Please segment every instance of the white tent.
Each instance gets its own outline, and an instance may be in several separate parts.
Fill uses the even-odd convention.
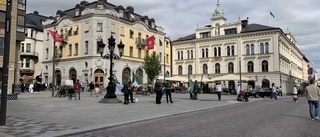
[[[240,81],[240,77],[239,75],[229,74],[227,75],[221,76],[212,78],[211,77],[210,82],[223,81]],[[253,80],[247,77],[243,76],[241,76],[241,81],[250,81],[248,80],[256,81],[254,80]]]
[[[179,76],[175,76],[171,77],[165,79],[167,80],[172,81],[174,81],[187,82],[188,80],[188,78]]]

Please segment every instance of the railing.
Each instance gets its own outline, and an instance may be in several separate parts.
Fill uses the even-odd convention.
[[[146,40],[139,37],[140,38],[136,38],[136,40],[135,44],[139,47],[144,48],[146,45]]]
[[[63,42],[67,42],[68,40],[68,34],[64,33],[66,34],[60,34],[60,37]]]
[[[28,52],[24,51],[26,52],[20,52],[20,55],[29,56],[34,56],[38,57],[38,55],[39,57],[38,52],[32,51]]]

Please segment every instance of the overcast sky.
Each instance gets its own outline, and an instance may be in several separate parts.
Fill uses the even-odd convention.
[[[242,19],[249,17],[249,23],[254,23],[276,27],[280,27],[286,33],[288,28],[295,37],[298,43],[298,47],[302,52],[309,59],[311,67],[313,67],[320,73],[320,14],[320,0],[220,0],[221,7],[223,8],[227,19],[226,23],[236,22],[239,16]],[[211,21],[210,19],[216,6],[217,0],[108,0],[108,2],[117,5],[121,5],[126,8],[128,6],[133,6],[136,13],[142,15],[146,15],[150,18],[154,18],[158,26],[162,26],[164,28],[167,35],[172,40],[194,33],[198,23],[200,27],[207,25],[210,25]],[[35,10],[39,11],[39,14],[48,16],[55,15],[57,10],[64,10],[72,8],[82,0],[27,0],[27,12],[29,13]],[[270,16],[269,11],[270,11],[274,14],[275,18]],[[89,2],[93,2],[95,0],[86,0]]]

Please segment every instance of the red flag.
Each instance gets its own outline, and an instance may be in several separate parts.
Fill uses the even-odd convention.
[[[147,39],[146,41],[147,45],[147,50],[154,49],[154,35],[148,38]]]
[[[56,33],[56,42],[62,42],[62,41],[59,35]],[[50,35],[51,33],[52,38],[54,38],[54,31],[50,30],[49,31]]]

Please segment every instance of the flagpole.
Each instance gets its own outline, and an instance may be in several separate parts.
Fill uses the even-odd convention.
[[[54,93],[55,83],[55,75],[54,77],[55,71],[55,64],[56,50],[56,27],[54,27],[54,35],[53,39],[54,37],[53,50],[53,63],[52,78],[52,97],[54,97]]]

